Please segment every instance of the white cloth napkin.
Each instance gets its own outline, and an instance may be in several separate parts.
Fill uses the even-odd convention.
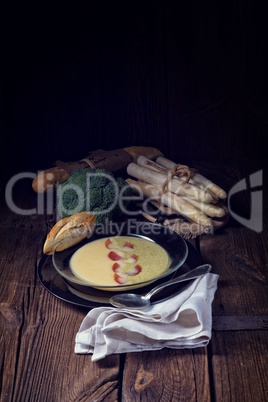
[[[202,347],[207,345],[211,338],[212,324],[212,311],[211,306],[217,286],[218,278],[216,274],[209,273],[204,276],[195,280],[187,289],[165,301],[153,304],[145,310],[107,307],[100,307],[90,310],[82,322],[75,340],[75,354],[92,354],[91,361],[97,361],[111,354],[156,350],[167,347],[177,349]]]

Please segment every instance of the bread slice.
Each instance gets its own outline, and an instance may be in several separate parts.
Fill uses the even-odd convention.
[[[82,240],[89,234],[92,232],[96,221],[96,216],[86,211],[82,211],[84,212],[77,213],[69,217],[64,218],[57,222],[53,227],[48,234],[43,247],[43,252],[48,255],[53,254],[56,248],[58,252],[66,249],[78,243]]]

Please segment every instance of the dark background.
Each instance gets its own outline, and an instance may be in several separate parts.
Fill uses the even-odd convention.
[[[17,170],[50,168],[56,159],[77,160],[86,156],[88,152],[99,148],[112,149],[134,145],[155,146],[176,162],[193,164],[202,160],[221,168],[224,164],[238,160],[262,161],[266,159],[267,150],[264,144],[268,124],[267,79],[267,21],[263,3],[241,1],[158,1],[86,2],[87,6],[65,3],[62,7],[21,4],[2,11],[1,83],[1,166],[11,165]]]

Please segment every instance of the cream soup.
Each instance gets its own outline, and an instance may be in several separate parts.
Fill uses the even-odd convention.
[[[72,272],[79,278],[91,283],[103,286],[129,285],[149,280],[159,276],[167,270],[170,264],[170,258],[168,254],[160,245],[148,240],[132,236],[115,236],[96,240],[83,246],[76,251],[71,258],[70,265]]]

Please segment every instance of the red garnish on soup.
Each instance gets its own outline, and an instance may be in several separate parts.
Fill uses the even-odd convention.
[[[111,260],[115,261],[120,260],[123,258],[115,252],[114,251],[110,251],[112,252],[109,252],[108,256]]]
[[[121,265],[117,262],[115,262],[112,267],[112,269],[114,272],[118,272],[117,271],[120,266]]]
[[[109,246],[112,242],[109,237],[105,242],[105,245],[108,249],[109,247]]]
[[[116,273],[114,275],[114,280],[118,283],[122,285],[122,284],[126,284],[128,281],[126,278],[121,276]]]
[[[125,242],[123,247],[133,248],[133,244],[132,244],[129,242]]]

